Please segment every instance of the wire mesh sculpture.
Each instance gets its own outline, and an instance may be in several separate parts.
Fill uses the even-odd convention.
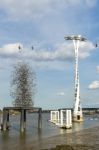
[[[14,99],[13,104],[15,107],[32,107],[34,105],[34,101],[33,100],[36,90],[36,77],[35,73],[34,73],[29,65],[30,64],[28,64],[24,62],[19,62],[15,65],[14,65],[11,78],[11,95],[13,99]]]

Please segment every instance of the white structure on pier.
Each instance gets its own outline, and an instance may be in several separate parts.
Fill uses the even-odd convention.
[[[55,123],[59,123],[59,111],[58,110],[54,111],[54,110],[50,112],[50,120],[51,122],[57,124]]]
[[[80,98],[80,89],[79,76],[78,61],[78,52],[80,41],[86,41],[86,39],[80,35],[75,36],[73,35],[71,36],[69,36],[65,37],[65,40],[72,40],[74,45],[75,57],[75,101],[73,115],[73,120],[76,121],[82,121],[83,119],[82,110]]]
[[[62,128],[67,128],[67,129],[72,127],[72,123],[71,110],[60,110],[60,125],[58,125]]]
[[[72,127],[72,116],[71,118],[72,114],[71,116],[71,110],[58,110],[60,111],[56,110],[58,111],[51,111],[50,114],[50,122],[51,122],[60,127],[61,128],[66,128],[67,129]]]

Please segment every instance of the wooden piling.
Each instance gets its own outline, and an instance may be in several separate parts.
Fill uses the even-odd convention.
[[[7,129],[7,110],[4,109],[3,112],[3,131],[6,131]]]
[[[7,110],[7,128],[9,128],[9,110]]]
[[[38,113],[38,128],[41,129],[42,127],[42,110],[43,109],[39,108]]]
[[[26,110],[25,109],[21,109],[21,113],[20,122],[20,128],[21,132],[24,132],[26,127]]]

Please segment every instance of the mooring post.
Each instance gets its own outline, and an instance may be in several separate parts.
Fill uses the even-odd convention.
[[[21,113],[20,122],[20,128],[21,132],[25,132],[24,131],[26,127],[26,109],[21,109]]]
[[[5,109],[3,109],[3,130],[6,131],[7,129],[7,110]]]
[[[7,128],[9,128],[9,110],[7,110]]]
[[[39,108],[38,115],[38,128],[42,128],[42,108]]]
[[[22,133],[24,130],[24,111],[25,110],[21,109],[21,113],[20,116],[21,114],[20,119],[20,129]]]
[[[26,127],[26,109],[24,109],[24,130]]]

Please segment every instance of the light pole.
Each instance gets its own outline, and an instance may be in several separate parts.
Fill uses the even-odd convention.
[[[75,36],[73,35],[71,36],[67,36],[66,35],[65,40],[72,40],[74,45],[75,57],[75,101],[73,113],[73,121],[79,121],[77,122],[83,121],[83,117],[81,104],[80,97],[80,87],[79,78],[79,74],[78,59],[78,52],[80,41],[86,41],[86,39],[80,35]]]

